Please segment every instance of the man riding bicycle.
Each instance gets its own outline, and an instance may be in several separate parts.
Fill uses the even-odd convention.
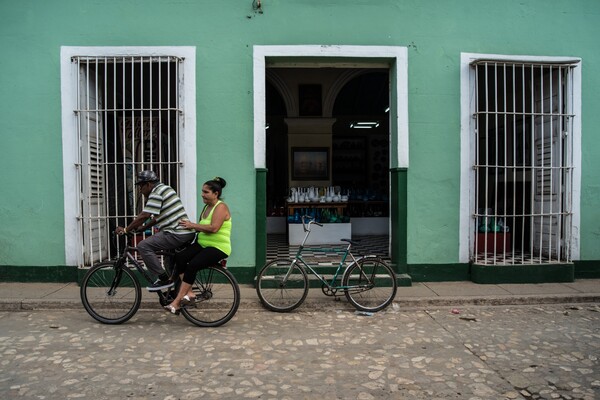
[[[145,170],[138,173],[136,184],[140,191],[147,199],[146,206],[126,228],[119,226],[115,229],[115,233],[120,234],[134,231],[140,227],[144,230],[152,226],[156,225],[160,231],[143,240],[137,245],[137,249],[149,271],[158,277],[154,283],[146,288],[150,291],[158,291],[173,286],[173,282],[171,278],[162,267],[156,252],[162,250],[172,250],[189,243],[195,238],[195,231],[191,229],[186,229],[179,225],[180,221],[189,219],[181,201],[174,189],[159,181],[158,177],[152,170]]]

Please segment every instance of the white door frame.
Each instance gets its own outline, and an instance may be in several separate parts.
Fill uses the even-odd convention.
[[[71,62],[72,57],[79,56],[101,57],[154,56],[170,55],[185,59],[183,66],[183,81],[180,92],[182,107],[185,111],[179,143],[183,166],[180,172],[180,182],[179,193],[183,203],[191,218],[195,218],[196,214],[196,82],[196,48],[191,46],[155,47],[82,47],[62,46],[61,51],[61,98],[63,166],[65,259],[66,265],[82,265],[83,261],[81,250],[82,237],[77,219],[77,212],[80,208],[78,190],[78,168],[79,158],[77,118],[73,110],[77,109],[77,64]]]

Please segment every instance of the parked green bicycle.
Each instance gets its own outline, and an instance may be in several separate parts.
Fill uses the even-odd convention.
[[[350,239],[341,239],[348,244],[343,250],[326,248],[306,248],[305,244],[311,232],[312,225],[323,226],[310,217],[303,215],[302,220],[305,236],[294,257],[290,259],[277,259],[268,263],[261,269],[256,278],[256,291],[261,302],[267,309],[277,312],[289,312],[300,306],[306,299],[309,289],[309,282],[308,271],[313,274],[320,283],[323,293],[329,296],[339,296],[342,292],[349,302],[360,311],[375,312],[383,309],[393,302],[397,289],[397,282],[395,272],[381,258],[375,255],[366,255],[355,258],[351,251],[351,246],[358,242]],[[324,253],[336,252],[342,256],[337,268],[330,279],[317,272],[313,266],[303,259],[302,253],[307,250]]]

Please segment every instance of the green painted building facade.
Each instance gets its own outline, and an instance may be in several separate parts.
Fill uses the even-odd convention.
[[[0,281],[75,281],[86,258],[78,210],[81,206],[81,124],[82,87],[103,89],[103,94],[119,92],[106,86],[107,78],[119,75],[104,66],[170,56],[178,78],[177,130],[179,190],[191,215],[197,216],[203,204],[198,194],[202,183],[218,174],[229,181],[224,194],[234,219],[234,251],[228,263],[241,282],[251,282],[256,268],[265,261],[273,152],[265,126],[274,127],[267,98],[273,86],[286,104],[287,131],[301,120],[336,118],[336,93],[342,93],[342,75],[322,80],[322,113],[303,118],[295,83],[304,72],[325,75],[331,70],[343,71],[348,77],[383,70],[388,79],[389,109],[386,113],[388,212],[391,258],[398,272],[407,274],[413,281],[472,279],[482,283],[503,281],[520,282],[563,281],[600,276],[600,138],[596,132],[600,122],[600,46],[600,3],[595,0],[549,0],[515,1],[443,0],[398,1],[336,0],[331,1],[225,0],[220,2],[151,0],[101,2],[66,0],[48,1],[32,0],[0,3],[1,88],[0,153],[2,195],[0,199]],[[541,134],[543,149],[545,126],[555,129],[565,145],[556,152],[568,161],[559,178],[558,198],[567,199],[552,211],[562,219],[554,231],[561,255],[533,265],[481,265],[473,260],[480,223],[490,203],[481,189],[483,173],[474,177],[482,152],[481,130],[508,132],[507,117],[515,127],[519,124]],[[486,176],[504,160],[500,169],[504,174],[536,159],[535,150],[528,161],[509,163],[509,152],[516,161],[519,146],[534,150],[538,137],[532,134],[532,144],[501,143],[499,152],[484,165]],[[489,105],[508,98],[517,103],[537,90],[549,92],[538,102],[559,105],[562,112],[544,119],[544,105],[536,114],[536,95],[516,123],[516,106]],[[498,195],[507,179],[497,178],[489,188],[495,199],[515,199],[515,193]],[[555,156],[537,165],[552,178]],[[495,204],[493,214],[508,219],[515,214]],[[286,77],[285,70],[302,69],[294,78]],[[519,243],[531,242],[531,237],[522,234]],[[540,71],[539,85],[532,77]]]

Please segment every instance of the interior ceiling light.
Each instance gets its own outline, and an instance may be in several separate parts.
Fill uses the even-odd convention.
[[[383,111],[386,113],[388,113],[390,111],[390,107],[389,106]]]
[[[356,121],[350,123],[350,128],[357,129],[368,129],[375,128],[379,127],[379,121]]]

